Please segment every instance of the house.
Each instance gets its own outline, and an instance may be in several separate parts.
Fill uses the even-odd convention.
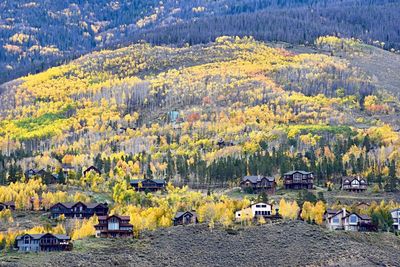
[[[89,218],[96,214],[98,216],[104,216],[108,214],[108,203],[90,203],[86,204],[81,202],[71,203],[70,202],[64,203],[59,202],[54,205],[50,207],[51,217],[54,219],[58,217],[63,214],[67,218]]]
[[[275,179],[274,177],[258,176],[244,176],[241,181],[240,185],[243,191],[248,192],[259,193],[264,192],[273,194],[275,192],[276,184]]]
[[[343,178],[342,179],[342,187],[341,185],[342,190],[353,192],[361,192],[367,190],[367,182],[364,178],[356,177],[345,177]]]
[[[294,171],[288,172],[284,174],[284,183],[285,189],[312,189],[313,187],[313,172],[302,171],[300,170],[296,170]]]
[[[324,215],[324,219],[326,223],[327,228],[331,230],[344,230],[343,223],[342,219],[343,219],[344,216],[346,216],[346,211],[345,209],[337,210],[327,209]]]
[[[53,184],[58,182],[58,177],[54,175],[50,172],[43,169],[42,169],[38,171],[33,169],[29,169],[25,174],[26,177],[31,178],[35,176],[42,178],[42,181],[47,184]]]
[[[90,166],[90,167],[83,171],[83,175],[86,176],[87,173],[94,172],[98,174],[99,175],[101,175],[102,174],[100,170],[94,166]]]
[[[354,209],[357,211],[363,210],[366,210],[370,208],[370,204],[369,204],[365,202],[360,202],[358,203],[354,206]]]
[[[26,171],[25,170],[25,174],[24,172],[26,178],[28,178],[28,179],[36,175],[38,171],[34,169],[30,169]]]
[[[65,176],[69,176],[68,175],[71,171],[75,171],[75,169],[72,165],[68,164],[62,164],[62,170]]]
[[[400,229],[400,208],[396,208],[398,209],[391,210],[391,214],[393,221],[393,227],[395,231],[399,231]]]
[[[272,217],[272,205],[267,203],[260,202],[258,203],[253,204],[249,207],[241,210],[235,213],[235,217],[237,221],[246,220],[250,218],[256,218],[262,216],[265,218]]]
[[[15,203],[12,201],[8,201],[10,202],[0,202],[0,211],[7,209],[14,210],[15,210]]]
[[[70,237],[66,235],[46,233],[44,234],[26,234],[19,236],[17,236],[16,241],[16,246],[19,252],[29,252],[50,251],[63,251],[72,250],[72,245]]]
[[[148,191],[152,192],[164,189],[166,185],[166,181],[162,179],[135,179],[137,180],[132,180],[130,181],[130,185],[137,191]]]
[[[185,212],[177,212],[173,220],[173,222],[174,226],[181,225],[195,224],[198,223],[197,215],[195,212],[187,211]]]
[[[98,219],[99,223],[94,226],[96,230],[96,237],[133,237],[133,226],[130,222],[130,216],[109,215],[111,216],[99,216]]]
[[[376,231],[376,227],[372,224],[371,219],[368,215],[365,215],[353,212],[349,212],[344,208],[340,210],[327,210],[325,214],[325,220],[327,228],[331,230],[336,230],[357,231]]]

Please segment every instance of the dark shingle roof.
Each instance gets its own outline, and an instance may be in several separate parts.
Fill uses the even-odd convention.
[[[16,240],[20,240],[23,237],[27,235],[31,236],[32,238],[36,240],[41,238],[46,235],[51,235],[57,238],[58,239],[64,240],[68,240],[72,239],[67,235],[61,234],[59,234],[44,233],[40,234],[27,234],[19,236],[17,236]]]
[[[175,219],[180,218],[182,216],[187,213],[191,213],[192,215],[196,215],[196,213],[194,212],[188,211],[184,211],[186,212],[177,212],[175,216]]]
[[[164,179],[133,179],[135,180],[131,180],[130,183],[131,184],[137,184],[141,182],[143,182],[147,180],[153,181],[154,182],[158,184],[164,184],[166,183]]]
[[[246,181],[248,180],[252,183],[256,183],[261,181],[264,178],[268,179],[268,181],[273,182],[275,181],[275,178],[274,177],[258,176],[244,176],[242,179],[242,181]]]
[[[88,208],[94,208],[103,203],[91,203],[75,202],[61,202],[54,205],[60,204],[66,207],[67,208],[71,208],[76,205],[76,204],[81,203],[87,207]]]
[[[112,215],[107,215],[103,216],[98,216],[98,220],[107,220],[111,217],[116,217],[122,220],[130,220],[130,216],[113,215]]]
[[[300,173],[304,175],[312,174],[312,172],[310,172],[299,170],[293,170],[295,171],[291,171],[284,174],[285,175],[293,175],[295,173]]]

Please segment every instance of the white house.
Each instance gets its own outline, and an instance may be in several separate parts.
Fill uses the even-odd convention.
[[[394,230],[400,230],[400,208],[396,208],[398,209],[395,209],[391,211],[391,215],[393,219],[393,226]]]
[[[249,218],[253,218],[259,216],[271,216],[272,214],[272,205],[267,203],[259,202],[261,203],[257,203],[253,204],[249,207],[236,212],[235,215],[236,220],[240,220],[243,218],[247,219]]]

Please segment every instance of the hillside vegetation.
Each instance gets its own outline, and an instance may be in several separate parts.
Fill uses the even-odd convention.
[[[77,174],[67,178],[80,179],[81,169],[94,163],[104,174],[103,179],[110,180],[111,184],[134,177],[162,177],[178,183],[208,184],[237,182],[244,174],[278,175],[294,168],[307,169],[315,172],[318,185],[334,180],[346,174],[364,175],[388,190],[396,189],[398,175],[400,138],[393,125],[381,123],[379,117],[396,116],[399,101],[389,92],[377,87],[372,78],[345,60],[322,54],[295,54],[283,49],[270,47],[251,38],[220,37],[214,43],[177,48],[140,43],[124,48],[93,53],[66,64],[35,75],[28,76],[3,86],[0,127],[1,171],[0,182],[7,183],[22,179],[22,170],[30,167],[59,169],[62,162],[74,166]],[[333,46],[341,40],[327,36],[315,42],[320,46]],[[355,52],[366,47],[360,41],[344,40]],[[80,182],[102,185],[99,181],[85,180]]]
[[[124,0],[120,1],[90,0],[41,1],[23,0],[16,1],[6,0],[0,2],[0,83],[31,73],[38,72],[94,50],[143,40],[155,44],[190,44],[207,43],[222,35],[254,36],[257,40],[268,41],[281,41],[311,44],[317,37],[330,34],[345,37],[355,37],[393,51],[400,50],[400,34],[398,30],[400,6],[399,1],[389,0],[374,0],[370,1],[352,0],[336,0],[332,1],[320,0],[246,0],[234,1],[222,0],[210,1],[206,0],[186,1]]]

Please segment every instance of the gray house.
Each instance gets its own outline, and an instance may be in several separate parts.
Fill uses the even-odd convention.
[[[44,234],[26,234],[19,236],[17,236],[16,241],[16,247],[19,252],[29,252],[52,251],[64,251],[72,249],[71,238],[66,235],[46,233]]]

